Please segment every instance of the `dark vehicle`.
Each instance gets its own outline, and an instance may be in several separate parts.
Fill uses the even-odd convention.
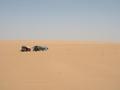
[[[33,49],[33,51],[47,51],[48,49],[48,47],[42,46],[34,46]]]
[[[31,49],[25,46],[22,46],[21,48],[21,52],[30,52],[31,50]]]

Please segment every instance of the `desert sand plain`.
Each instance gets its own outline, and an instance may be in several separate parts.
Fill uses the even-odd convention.
[[[120,90],[120,44],[116,43],[89,42],[71,41],[33,41],[18,41],[12,40],[14,41],[0,41],[0,90]],[[35,45],[43,45],[47,46],[50,50],[43,52],[21,52],[20,49],[22,45],[25,45],[31,47]]]

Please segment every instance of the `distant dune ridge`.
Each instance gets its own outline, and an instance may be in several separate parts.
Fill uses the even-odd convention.
[[[94,42],[64,41],[42,41],[36,40],[38,41],[31,41],[27,40],[29,41],[0,41],[0,90],[120,90],[120,44],[114,43],[98,43]],[[20,50],[22,45],[26,45],[30,47],[31,47],[35,45],[42,45],[48,46],[49,50],[45,52],[21,52]]]

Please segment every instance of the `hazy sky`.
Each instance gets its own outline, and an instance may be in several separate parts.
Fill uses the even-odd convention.
[[[0,39],[43,39],[64,40],[78,40],[107,41],[120,41],[120,0],[0,0]]]

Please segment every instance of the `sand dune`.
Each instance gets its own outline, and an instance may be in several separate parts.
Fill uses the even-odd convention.
[[[85,42],[77,42],[67,41],[69,42],[61,41],[0,41],[0,90],[120,90],[120,44],[105,43]],[[20,52],[20,49],[21,45],[26,45],[30,47],[34,46],[35,45],[45,45],[49,47],[49,50],[45,52]]]

